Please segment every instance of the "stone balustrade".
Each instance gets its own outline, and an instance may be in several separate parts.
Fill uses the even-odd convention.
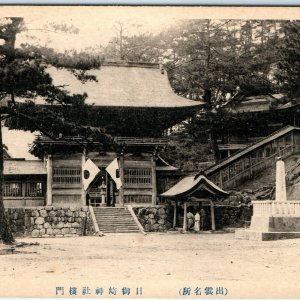
[[[253,215],[256,216],[300,216],[300,201],[290,201],[292,200],[286,201],[281,201],[267,200],[265,201],[252,201],[253,207]]]

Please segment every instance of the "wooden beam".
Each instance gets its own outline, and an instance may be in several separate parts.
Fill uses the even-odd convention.
[[[186,232],[187,230],[187,202],[184,202],[184,212],[183,227],[183,232]]]
[[[105,172],[106,184],[106,205],[108,205],[108,203],[111,199],[110,198],[110,177],[108,173],[109,172]]]
[[[212,199],[210,202],[211,214],[211,227],[212,231],[215,231],[216,229],[215,225],[215,221],[214,206]]]
[[[52,204],[52,189],[53,175],[53,171],[52,156],[50,155],[48,155],[47,162],[47,189],[46,204],[47,206],[51,206]]]
[[[86,191],[84,190],[83,181],[81,178],[82,183],[81,192],[81,201],[83,206],[87,205],[86,204]],[[83,175],[83,171],[86,160],[86,152],[84,148],[81,159],[81,172]]]
[[[124,154],[122,153],[119,157],[120,178],[121,178],[122,185],[119,190],[119,205],[124,206]]]
[[[156,205],[157,203],[157,186],[156,171],[156,167],[155,154],[153,154],[151,158],[151,163],[152,183],[152,205]]]

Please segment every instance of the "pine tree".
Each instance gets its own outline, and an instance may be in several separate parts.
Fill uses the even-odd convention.
[[[91,110],[90,106],[85,104],[86,94],[71,95],[61,87],[55,86],[47,70],[50,65],[57,67],[66,67],[79,81],[98,80],[94,76],[87,74],[86,71],[100,66],[101,62],[100,56],[84,55],[75,51],[62,54],[55,53],[54,49],[38,48],[25,44],[20,48],[15,48],[16,35],[26,29],[22,18],[2,18],[0,22],[0,37],[4,42],[0,48],[1,53],[0,64],[0,90],[1,112],[1,122],[5,121],[5,125],[12,129],[38,131],[52,139],[56,139],[59,135],[79,135],[101,139],[102,143],[111,142],[110,137],[106,135],[103,129],[91,127],[87,121]],[[3,149],[1,129],[2,123],[0,129],[0,239],[5,243],[13,243],[14,239],[9,226],[3,203]],[[35,105],[34,98],[41,97],[45,103],[56,105]],[[19,98],[27,101],[18,101]],[[5,102],[9,102],[5,108]]]
[[[300,20],[294,21],[286,21],[283,26],[283,30],[284,36],[281,43],[278,48],[280,56],[279,58],[278,69],[276,73],[276,77],[283,89],[287,92],[289,96],[294,97],[300,97]]]

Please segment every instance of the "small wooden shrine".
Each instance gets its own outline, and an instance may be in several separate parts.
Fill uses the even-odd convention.
[[[204,175],[193,175],[185,177],[167,191],[160,195],[160,197],[170,200],[174,204],[174,208],[173,227],[175,228],[177,224],[177,212],[179,204],[182,203],[184,208],[183,219],[183,232],[187,231],[187,211],[188,205],[197,204],[204,202],[209,202],[211,210],[211,229],[215,230],[216,226],[215,225],[214,204],[214,200],[228,196],[228,193],[220,188],[211,181],[207,179]]]

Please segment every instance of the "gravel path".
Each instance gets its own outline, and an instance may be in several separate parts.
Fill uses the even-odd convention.
[[[142,297],[162,296],[167,297],[177,297],[184,287],[191,288],[190,297],[196,297],[195,288],[201,288],[201,297],[216,297],[216,288],[221,287],[228,290],[228,297],[300,297],[300,239],[278,241],[262,242],[235,240],[233,234],[189,234],[169,233],[165,234],[149,234],[145,236],[138,234],[112,234],[100,237],[57,238],[45,239],[19,239],[18,242],[38,243],[40,244],[16,248],[15,254],[0,254],[0,297],[10,296],[37,297],[45,296],[56,297],[56,287],[64,287],[64,296],[68,298],[70,287],[77,287],[77,297],[84,296],[99,297],[95,292],[97,288],[103,288],[103,297],[109,297],[108,291],[109,287],[116,288],[117,292],[116,296],[122,297],[122,287],[129,287],[131,291],[130,296],[136,296],[136,288],[142,288]],[[82,295],[82,287],[89,287],[91,295]],[[205,295],[205,287],[213,287],[213,295]],[[0,250],[5,247],[0,245]]]

